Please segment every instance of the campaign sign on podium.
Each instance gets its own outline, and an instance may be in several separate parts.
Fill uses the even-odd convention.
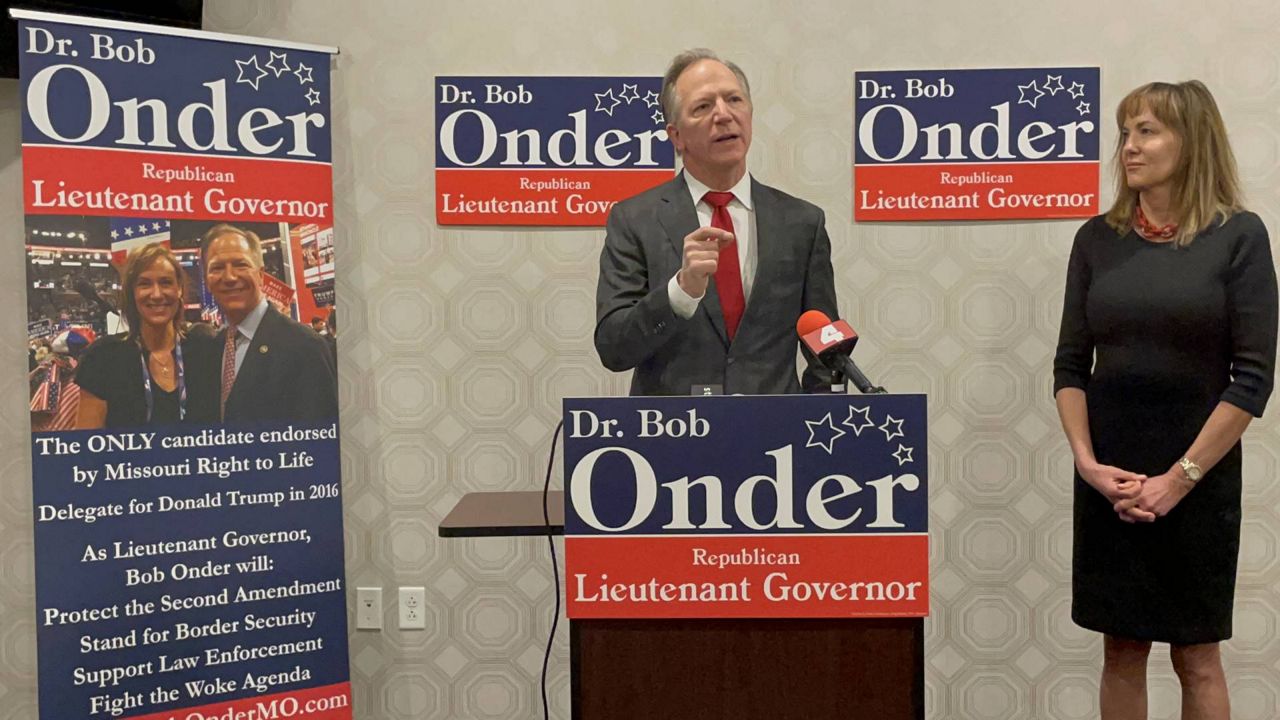
[[[565,555],[569,618],[920,617],[928,614],[928,515],[926,399],[924,395],[799,395],[795,396],[566,399],[564,403]]]

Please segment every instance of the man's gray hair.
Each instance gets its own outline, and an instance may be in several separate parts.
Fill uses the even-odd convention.
[[[748,100],[751,96],[749,83],[742,69],[734,62],[722,60],[714,51],[704,48],[695,48],[680,53],[671,62],[664,76],[659,98],[663,114],[667,123],[675,123],[678,110],[675,88],[676,81],[688,67],[702,60],[713,60],[721,63],[731,70],[738,80]]]

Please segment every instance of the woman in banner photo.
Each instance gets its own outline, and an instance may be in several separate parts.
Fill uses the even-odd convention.
[[[1147,717],[1146,665],[1152,642],[1170,643],[1172,661],[1182,686],[1182,718],[1202,720],[1227,719],[1231,711],[1218,643],[1230,637],[1241,522],[1241,437],[1253,417],[1260,417],[1272,390],[1277,336],[1277,284],[1267,232],[1258,216],[1242,208],[1235,162],[1216,103],[1202,82],[1144,84],[1124,98],[1116,112],[1120,133],[1115,162],[1118,195],[1109,213],[1089,220],[1076,235],[1069,263],[1053,383],[1058,411],[1075,460],[1072,620],[1105,636],[1100,703],[1104,720]]]
[[[216,422],[218,418],[218,344],[213,335],[187,323],[183,317],[188,278],[174,254],[164,244],[152,243],[131,251],[124,265],[121,304],[129,329],[126,333],[100,338],[85,351],[75,378],[81,390],[76,427],[82,429],[185,422]]]

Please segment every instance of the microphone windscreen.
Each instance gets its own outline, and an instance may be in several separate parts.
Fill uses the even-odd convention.
[[[803,337],[830,323],[830,319],[826,314],[819,310],[808,310],[803,313],[797,321],[796,328],[798,336]]]

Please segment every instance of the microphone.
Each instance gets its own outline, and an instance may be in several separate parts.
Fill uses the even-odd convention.
[[[91,282],[83,278],[79,278],[74,284],[74,290],[84,298],[94,305],[100,313],[105,314],[117,312],[116,308],[100,296]]]
[[[827,367],[842,373],[846,377],[864,394],[883,394],[887,392],[884,388],[874,385],[862,372],[853,361],[850,356],[859,336],[848,323],[842,320],[833,321],[824,313],[818,310],[808,310],[801,315],[797,322],[796,329],[801,342]]]

